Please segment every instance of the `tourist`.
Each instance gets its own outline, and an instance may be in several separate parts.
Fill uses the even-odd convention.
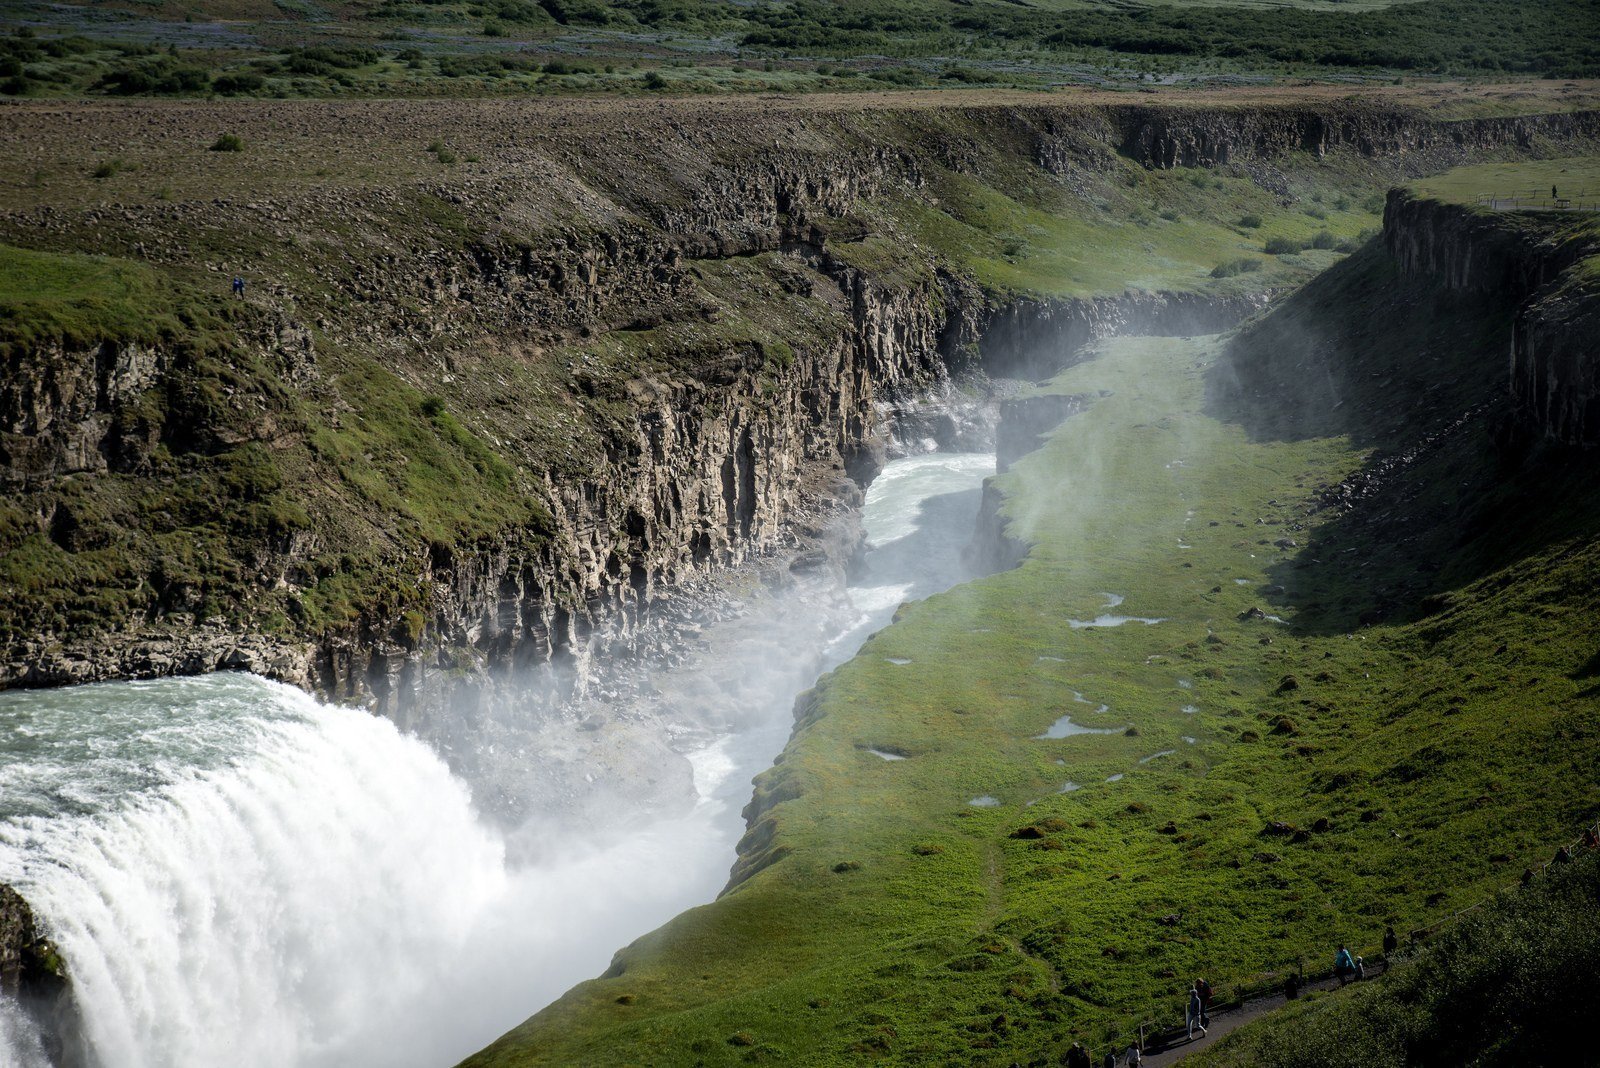
[[[235,296],[242,297],[245,291],[245,282],[243,278],[239,276],[235,276],[232,281],[232,291]]]
[[[1347,947],[1341,944],[1336,955],[1334,965],[1334,973],[1342,986],[1355,976],[1355,965],[1354,960]]]
[[[1572,858],[1569,849],[1565,846],[1560,846],[1556,852],[1551,863],[1558,866],[1570,863]]]
[[[1201,977],[1195,981],[1194,987],[1201,999],[1201,1023],[1206,1026],[1210,1024],[1209,1012],[1213,996],[1212,987]]]
[[[1194,1037],[1194,1032],[1198,1028],[1203,1038],[1207,1033],[1207,1029],[1203,1021],[1203,1005],[1199,991],[1192,986],[1188,994],[1186,1010],[1186,1029],[1188,1039],[1192,1041]]]
[[[1356,980],[1366,980],[1366,975],[1365,966],[1363,957],[1358,955],[1355,959],[1354,974]]]
[[[1139,1068],[1142,1064],[1142,1051],[1137,1041],[1131,1043],[1127,1051],[1125,1061],[1128,1068]]]
[[[1301,977],[1296,973],[1290,973],[1285,981],[1284,987],[1286,1000],[1294,1001],[1298,997],[1301,987]]]
[[[1067,1068],[1092,1068],[1090,1055],[1085,1047],[1081,1043],[1074,1041],[1066,1056],[1065,1061]]]
[[[1104,1059],[1102,1063],[1102,1068],[1118,1068],[1117,1063],[1117,1058],[1113,1050],[1108,1050],[1105,1055]]]
[[[1383,938],[1383,950],[1385,957],[1394,954],[1398,947],[1398,939],[1395,931],[1392,925],[1387,926]]]
[[[1582,840],[1583,848],[1592,850],[1600,847],[1600,836],[1594,827],[1590,827],[1585,830]]]

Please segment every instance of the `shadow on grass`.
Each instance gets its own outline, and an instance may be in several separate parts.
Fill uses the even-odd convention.
[[[1257,443],[1343,436],[1369,454],[1359,470],[1338,484],[1313,487],[1293,550],[1270,569],[1274,607],[1292,610],[1295,629],[1316,634],[1344,633],[1366,624],[1417,619],[1448,607],[1451,592],[1541,552],[1600,532],[1600,502],[1587,453],[1520,442],[1511,425],[1506,362],[1515,310],[1508,302],[1404,278],[1380,242],[1374,241],[1236,335],[1207,381],[1207,414],[1241,426]]]

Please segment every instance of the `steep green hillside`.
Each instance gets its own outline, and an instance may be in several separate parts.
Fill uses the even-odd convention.
[[[760,778],[731,891],[622,950],[605,977],[582,985],[466,1064],[473,1066],[584,1063],[1046,1063],[1076,1035],[1099,1039],[1171,1005],[1196,973],[1226,987],[1269,977],[1342,941],[1371,945],[1386,923],[1417,926],[1500,885],[1592,813],[1587,771],[1600,748],[1600,713],[1593,699],[1600,501],[1575,457],[1547,448],[1511,454],[1496,443],[1509,309],[1404,279],[1376,244],[1332,269],[1236,341],[1132,339],[1110,343],[1045,387],[1092,401],[998,481],[1011,531],[1034,544],[1022,566],[911,606],[802,700],[798,730],[777,766]],[[1265,363],[1277,368],[1277,389],[1239,389]],[[1100,732],[1041,738],[1059,717]]]
[[[1555,867],[1525,888],[1509,891],[1447,932],[1414,963],[1398,968],[1376,983],[1362,984],[1281,1012],[1231,1037],[1225,1044],[1192,1061],[1196,1068],[1228,1066],[1259,1068],[1353,1068],[1380,1063],[1401,1063],[1419,1068],[1457,1068],[1482,1065],[1588,1063],[1585,1019],[1600,989],[1600,935],[1593,921],[1600,899],[1600,855],[1589,850],[1566,868]]]

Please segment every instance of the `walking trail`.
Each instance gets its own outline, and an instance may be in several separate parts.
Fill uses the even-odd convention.
[[[1146,1052],[1142,1062],[1145,1068],[1160,1068],[1177,1063],[1190,1055],[1210,1047],[1235,1030],[1285,1006],[1288,1002],[1287,998],[1281,992],[1245,1001],[1239,1007],[1213,1012],[1206,1036],[1188,1041],[1180,1034],[1158,1052]],[[1334,978],[1316,981],[1308,981],[1302,989],[1303,993],[1334,989],[1339,985]],[[1367,967],[1368,981],[1384,971],[1383,966],[1369,963]]]

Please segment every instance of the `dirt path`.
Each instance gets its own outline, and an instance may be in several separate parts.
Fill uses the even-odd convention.
[[[1188,1042],[1180,1035],[1173,1044],[1145,1054],[1143,1061],[1144,1068],[1160,1068],[1177,1063],[1190,1055],[1213,1046],[1225,1036],[1273,1011],[1284,1007],[1288,1002],[1282,992],[1246,1001],[1236,1008],[1213,1013],[1206,1035]],[[1303,990],[1307,992],[1331,990],[1339,984],[1333,978],[1307,983]],[[1382,973],[1382,967],[1368,966],[1368,981]]]

